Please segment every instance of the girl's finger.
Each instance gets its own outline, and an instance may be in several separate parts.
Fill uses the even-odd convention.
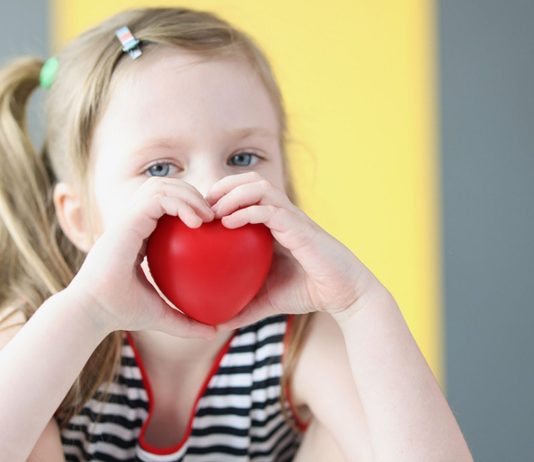
[[[184,199],[189,205],[195,209],[199,216],[209,220],[214,218],[214,214],[209,205],[198,190],[184,182],[178,183],[164,183],[163,187],[163,191],[166,196],[173,197],[178,197]]]
[[[221,219],[221,223],[227,228],[231,229],[239,227],[249,223],[253,224],[262,223],[266,225],[272,232],[275,239],[286,249],[296,256],[295,252],[305,248],[311,244],[316,236],[318,231],[310,220],[306,218],[305,214],[297,211],[291,211],[286,208],[269,205],[255,205],[238,210],[230,215],[226,216]]]
[[[190,228],[198,228],[203,223],[202,219],[189,204],[182,199],[166,196],[160,198],[160,201],[162,206],[168,215],[177,216]]]
[[[217,201],[212,208],[218,218],[229,214],[242,207],[255,204],[264,205],[268,204],[280,207],[288,206],[292,205],[283,192],[274,187],[266,181],[262,181],[243,184],[237,186]]]
[[[210,207],[197,189],[193,186],[186,182],[181,180],[169,178],[155,177],[149,177],[143,184],[135,194],[139,197],[134,199],[133,203],[138,203],[143,200],[151,200],[155,197],[160,196],[165,196],[181,198],[190,204],[198,213],[200,216],[210,220],[214,214]]]
[[[262,223],[269,227],[273,231],[281,233],[286,232],[295,226],[302,226],[295,215],[284,208],[271,205],[253,205],[245,208],[240,209],[229,215],[225,216],[221,219],[222,224],[228,228],[236,228],[249,223],[253,224]]]
[[[254,171],[244,173],[226,176],[213,184],[206,196],[206,200],[209,205],[213,205],[224,195],[239,185],[247,183],[260,181],[265,179],[260,174]]]
[[[183,180],[170,177],[150,177],[150,179],[154,178],[160,184],[173,188],[184,189],[189,191],[195,194],[199,197],[203,199],[203,198],[199,191],[191,184]]]

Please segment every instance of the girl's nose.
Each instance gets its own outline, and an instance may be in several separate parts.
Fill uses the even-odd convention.
[[[206,196],[211,189],[214,184],[226,175],[222,173],[216,174],[210,174],[208,173],[203,175],[199,175],[199,177],[195,178],[186,179],[186,181],[196,188],[200,193],[202,197],[206,197]]]

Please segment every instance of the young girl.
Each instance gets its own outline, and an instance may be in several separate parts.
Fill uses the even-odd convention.
[[[286,160],[287,130],[282,98],[265,57],[249,37],[212,14],[184,9],[162,8],[125,11],[78,37],[43,68],[41,59],[18,59],[0,71],[0,222],[2,341],[0,356],[0,457],[2,461],[248,461],[468,461],[473,460],[453,415],[390,294],[348,248],[327,233],[297,207]],[[191,229],[216,219],[229,229],[260,222],[270,229],[275,243],[272,267],[263,288],[241,314],[224,325],[212,327],[192,321],[164,301],[152,282],[145,258],[146,242],[163,214],[178,216]],[[47,88],[47,129],[45,146],[39,155],[32,150],[25,124],[25,104],[38,84]],[[120,43],[115,32],[126,25],[133,35]]]

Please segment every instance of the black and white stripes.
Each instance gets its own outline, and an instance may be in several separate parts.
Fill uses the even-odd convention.
[[[151,393],[148,377],[144,374],[141,361],[130,336],[125,336],[122,353],[120,372],[116,383],[103,385],[94,398],[87,402],[82,411],[71,419],[61,434],[66,461],[219,462],[233,461],[279,462],[292,460],[300,442],[301,433],[294,430],[284,416],[280,405],[282,362],[285,336],[289,322],[287,316],[275,316],[238,330],[221,351],[199,395],[192,420],[180,447],[161,449],[152,447],[144,441],[144,426],[149,416]],[[103,394],[106,389],[110,398],[103,402]],[[290,404],[285,400],[286,409],[291,416]]]

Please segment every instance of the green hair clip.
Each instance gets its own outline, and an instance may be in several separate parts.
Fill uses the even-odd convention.
[[[54,81],[59,67],[59,60],[55,57],[51,57],[46,60],[41,69],[40,74],[40,86],[46,89],[50,88]]]

